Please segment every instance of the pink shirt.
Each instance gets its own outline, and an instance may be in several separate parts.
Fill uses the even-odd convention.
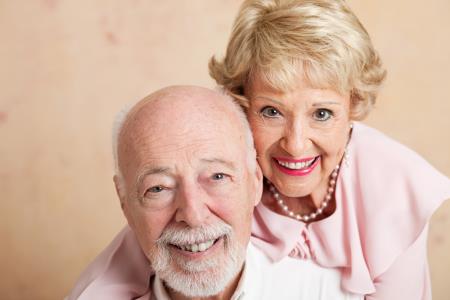
[[[341,271],[343,289],[350,292],[365,295],[367,300],[396,299],[431,299],[431,290],[426,253],[428,225],[430,217],[444,200],[450,198],[450,180],[431,166],[417,154],[379,132],[360,123],[355,123],[351,140],[348,145],[349,161],[341,167],[336,187],[336,211],[329,218],[307,225],[271,211],[261,204],[255,210],[252,229],[252,243],[263,251],[272,261],[276,262],[287,256],[313,260],[320,266],[337,268]],[[81,276],[68,299],[134,299],[148,293],[151,270],[131,230],[127,226],[106,249],[101,253]]]

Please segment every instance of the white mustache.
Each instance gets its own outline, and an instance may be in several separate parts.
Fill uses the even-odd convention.
[[[170,225],[165,229],[161,235],[156,241],[159,246],[163,246],[169,244],[177,245],[178,246],[190,244],[195,244],[200,243],[211,240],[215,240],[222,236],[227,236],[229,237],[232,233],[232,227],[229,225],[221,221],[214,224],[202,227],[195,228],[185,227],[181,227],[177,224]]]

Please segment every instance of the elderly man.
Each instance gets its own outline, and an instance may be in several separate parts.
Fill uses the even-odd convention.
[[[68,299],[192,299],[196,298],[227,299],[356,299],[341,292],[337,272],[319,267],[310,262],[287,258],[274,265],[262,252],[249,243],[253,208],[260,200],[262,189],[262,174],[257,164],[250,130],[245,117],[239,106],[227,96],[204,88],[180,86],[163,89],[152,94],[133,107],[119,122],[115,142],[116,173],[114,181],[123,212],[132,231],[125,229],[83,274]],[[139,250],[135,243],[135,236],[140,246]]]

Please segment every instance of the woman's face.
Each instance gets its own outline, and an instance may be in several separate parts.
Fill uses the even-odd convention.
[[[291,92],[283,93],[277,92],[263,84],[258,80],[254,80],[246,93],[250,103],[248,110],[248,117],[254,136],[256,149],[258,153],[258,161],[266,178],[271,181],[282,194],[291,197],[301,197],[308,196],[319,187],[327,186],[330,174],[342,158],[349,137],[350,125],[350,100],[348,95],[342,95],[332,90],[311,88],[301,79]]]

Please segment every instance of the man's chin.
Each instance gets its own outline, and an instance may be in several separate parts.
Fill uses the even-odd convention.
[[[217,263],[212,263],[208,262],[207,265],[198,266],[198,264],[189,266],[190,270],[178,267],[171,268],[159,274],[158,274],[168,287],[188,297],[206,297],[216,295],[224,291],[227,287],[239,273],[241,271],[243,263],[239,263],[236,261],[230,262],[229,260],[228,265],[221,264],[221,266],[212,267]]]
[[[242,269],[246,251],[237,245],[229,247],[220,244],[220,248],[216,249],[214,255],[208,255],[204,257],[196,255],[195,259],[189,259],[189,255],[182,255],[183,253],[169,251],[169,259],[165,261],[169,264],[164,265],[160,264],[154,266],[155,272],[165,283],[170,288],[188,297],[205,297],[220,294],[232,282]]]

